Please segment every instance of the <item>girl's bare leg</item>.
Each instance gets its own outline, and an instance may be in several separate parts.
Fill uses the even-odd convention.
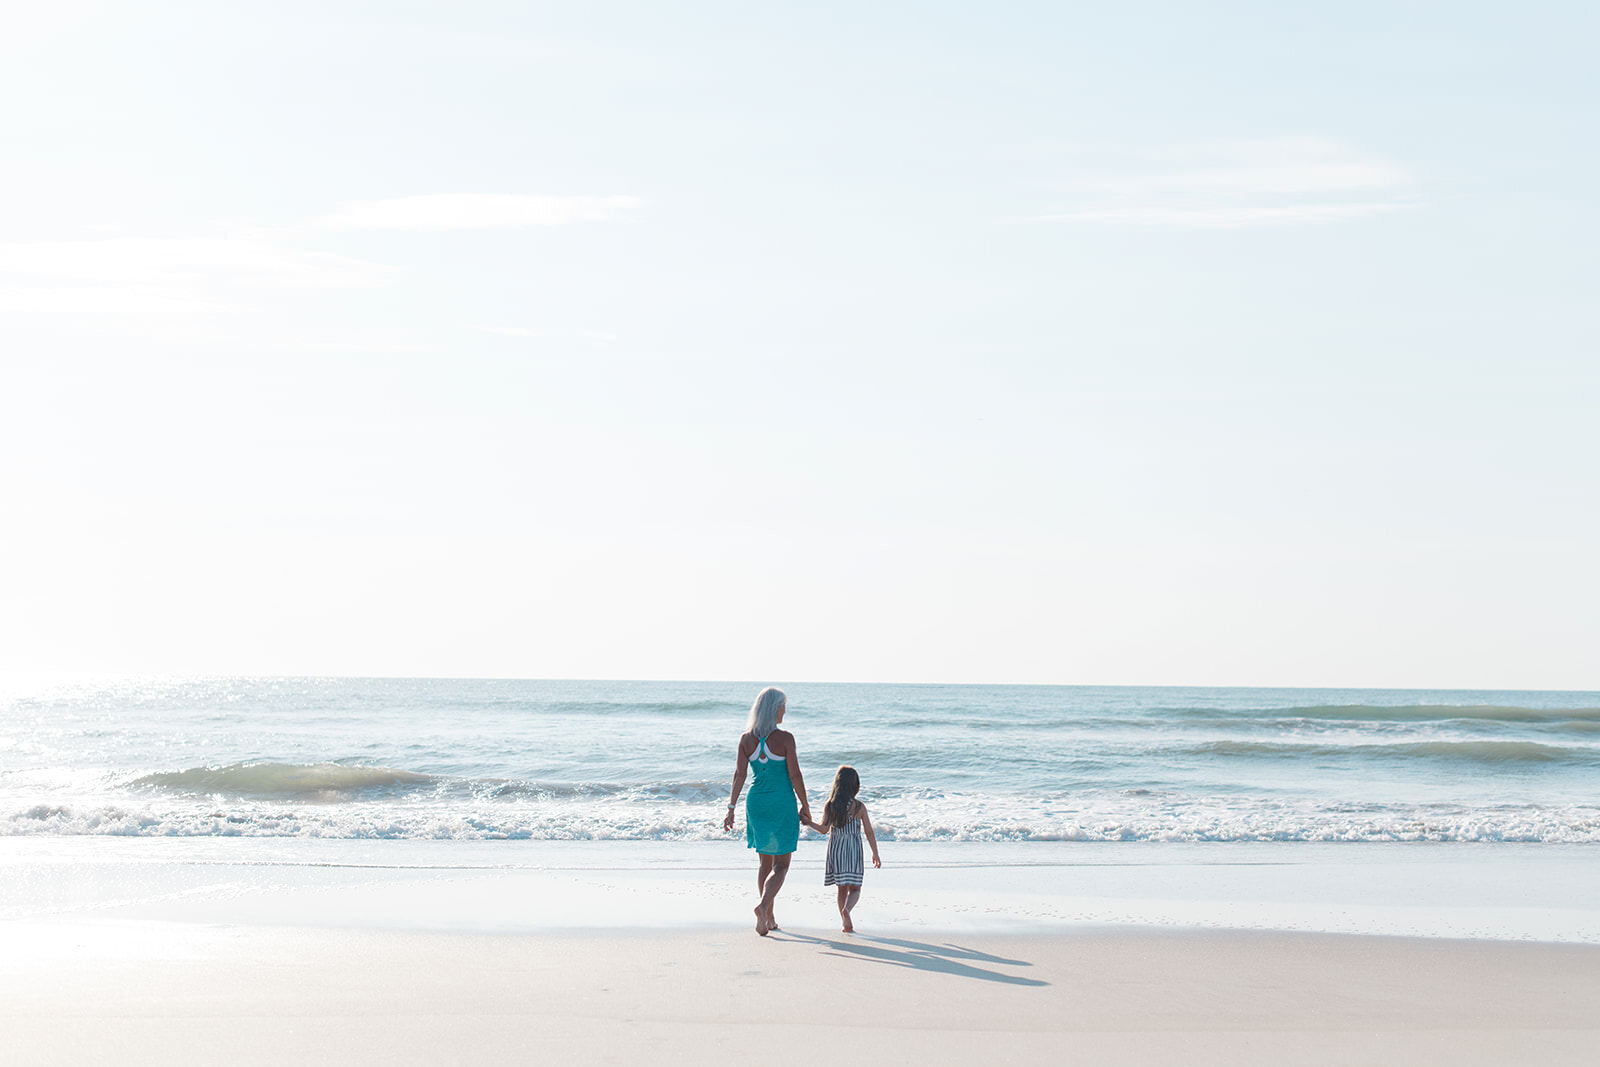
[[[771,872],[764,881],[762,897],[755,910],[756,918],[756,931],[763,937],[775,926],[772,916],[772,909],[775,898],[783,884],[790,865],[791,854],[771,857],[772,863]]]
[[[842,885],[837,885],[837,905],[841,918],[843,931],[847,933],[854,932],[847,902],[849,893],[849,887]]]

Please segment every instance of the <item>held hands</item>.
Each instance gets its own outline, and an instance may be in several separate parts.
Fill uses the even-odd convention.
[[[799,816],[800,821],[807,826],[816,829],[815,825],[812,821],[810,808],[808,803],[802,803],[800,807]]]

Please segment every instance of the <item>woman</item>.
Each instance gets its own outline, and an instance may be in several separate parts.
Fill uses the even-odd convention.
[[[773,912],[773,902],[785,879],[798,839],[800,821],[810,821],[810,812],[792,733],[777,729],[786,712],[786,695],[775,687],[763,689],[752,705],[746,731],[739,740],[731,798],[724,822],[724,830],[733,830],[737,803],[748,772],[754,777],[746,803],[747,845],[758,852],[758,889],[762,897],[754,910],[756,932],[763,937],[778,927]]]

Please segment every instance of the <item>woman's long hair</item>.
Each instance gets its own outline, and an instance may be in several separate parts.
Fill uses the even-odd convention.
[[[760,692],[752,705],[746,730],[763,739],[769,735],[776,727],[779,712],[786,706],[786,693],[775,687],[767,687]]]
[[[843,826],[848,820],[850,812],[860,787],[859,773],[851,766],[842,764],[836,772],[825,807],[825,816],[827,824],[830,828]]]

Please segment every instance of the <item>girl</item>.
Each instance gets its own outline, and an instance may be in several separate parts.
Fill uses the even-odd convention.
[[[849,765],[839,766],[833,781],[821,823],[806,822],[814,831],[830,835],[825,870],[825,885],[837,886],[838,905],[844,933],[854,932],[851,913],[860,898],[864,872],[862,833],[870,844],[873,867],[882,867],[873,828],[866,807],[856,799],[860,784],[858,772]]]

